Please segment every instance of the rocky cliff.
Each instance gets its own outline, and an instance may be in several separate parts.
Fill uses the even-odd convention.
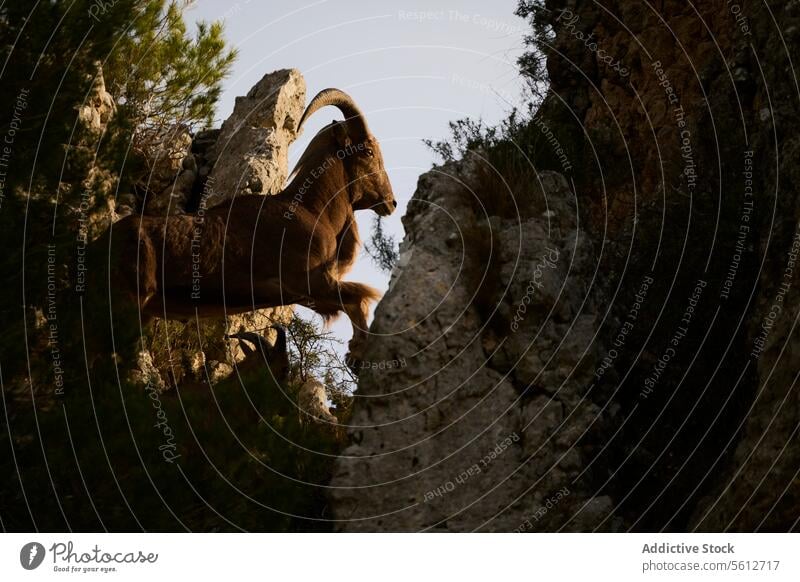
[[[477,182],[484,162],[477,156],[423,176],[404,222],[407,234],[401,248],[404,264],[378,308],[371,331],[379,337],[367,354],[370,364],[360,378],[353,432],[354,445],[345,451],[334,482],[338,519],[351,520],[346,527],[359,530],[488,529],[512,530],[520,526],[553,496],[568,492],[572,504],[586,504],[587,510],[576,522],[581,529],[595,524],[611,506],[610,499],[573,483],[581,472],[584,447],[576,447],[576,439],[590,427],[601,409],[587,397],[596,355],[591,343],[596,320],[584,284],[593,278],[592,242],[580,227],[574,194],[562,174],[543,172],[530,200],[518,200],[528,208],[517,217],[489,216],[479,199],[495,195],[463,186]],[[567,505],[552,508],[547,520],[555,523]],[[368,489],[349,489],[350,484],[369,485]],[[403,366],[381,366],[386,362],[403,362]]]
[[[532,18],[550,78],[550,91],[518,143],[533,171],[535,185],[487,179],[479,153],[424,175],[409,208],[401,265],[376,313],[367,359],[405,365],[372,367],[361,376],[351,430],[353,444],[338,461],[331,494],[336,516],[344,530],[552,531],[621,530],[789,530],[797,528],[800,406],[795,378],[798,365],[794,334],[798,239],[797,112],[800,96],[791,67],[798,57],[800,3],[711,1],[700,5],[669,0],[656,3],[571,1],[521,2],[521,13]]]

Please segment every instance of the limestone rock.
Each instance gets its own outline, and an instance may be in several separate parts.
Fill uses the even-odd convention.
[[[155,365],[151,353],[145,350],[139,352],[137,360],[137,367],[133,369],[130,375],[132,381],[143,386],[151,387],[160,393],[166,389],[166,385],[158,369]]]
[[[92,89],[87,100],[78,110],[78,116],[79,120],[85,129],[95,136],[102,134],[105,130],[109,122],[116,112],[116,104],[112,96],[106,89],[104,78],[101,68],[98,68],[98,72],[93,81]]]
[[[331,413],[328,403],[328,399],[324,385],[317,380],[312,378],[305,382],[300,388],[298,395],[298,406],[300,410],[301,421],[308,422],[321,422],[331,424],[336,424],[339,420]]]
[[[346,531],[513,531],[530,521],[537,530],[569,522],[572,515],[581,514],[572,529],[612,529],[614,521],[603,521],[612,508],[610,502],[593,501],[594,493],[585,483],[572,484],[581,472],[588,453],[578,439],[601,411],[585,397],[592,372],[594,319],[582,314],[583,285],[573,284],[592,273],[591,242],[579,228],[572,194],[566,180],[560,174],[544,173],[540,179],[551,210],[548,218],[479,218],[470,201],[471,196],[460,183],[474,181],[473,160],[449,164],[422,176],[405,218],[404,263],[377,309],[371,331],[377,334],[365,353],[366,361],[377,362],[406,358],[407,366],[391,368],[370,365],[362,371],[353,416],[351,434],[354,444],[337,460],[331,494],[336,519]],[[474,298],[483,275],[488,275],[497,294],[490,303],[505,313],[494,330],[488,327],[486,307]],[[482,240],[491,240],[495,255],[490,273],[483,273],[468,264]],[[497,194],[472,186],[484,201]],[[555,503],[549,500],[565,487],[569,490]]]
[[[305,83],[298,70],[290,69],[273,72],[265,76],[243,97],[238,97],[232,114],[223,124],[210,152],[213,168],[210,175],[214,182],[214,193],[207,199],[207,205],[211,207],[235,195],[276,193],[282,189],[288,176],[288,147],[295,139],[297,126],[305,105]]]

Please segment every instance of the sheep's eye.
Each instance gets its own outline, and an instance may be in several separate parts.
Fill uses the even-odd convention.
[[[372,157],[374,156],[374,152],[373,149],[369,148],[367,148],[365,153],[366,153],[367,156]]]

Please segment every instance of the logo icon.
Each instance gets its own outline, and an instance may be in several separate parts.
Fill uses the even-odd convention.
[[[33,570],[40,566],[44,559],[45,555],[45,549],[43,545],[37,542],[29,542],[23,546],[20,552],[20,562],[23,568],[27,570]]]

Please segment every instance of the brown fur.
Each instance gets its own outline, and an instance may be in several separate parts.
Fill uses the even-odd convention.
[[[350,318],[355,331],[350,344],[351,357],[358,358],[366,336],[368,305],[381,295],[368,285],[340,280],[354,264],[360,245],[354,211],[370,208],[383,215],[391,213],[396,205],[377,141],[361,126],[350,120],[332,123],[317,134],[302,157],[289,185],[275,196],[240,196],[200,214],[164,217],[130,216],[120,221],[110,229],[112,257],[120,257],[113,280],[124,300],[135,301],[145,318],[216,317],[289,304],[305,305],[329,320],[343,310]]]

